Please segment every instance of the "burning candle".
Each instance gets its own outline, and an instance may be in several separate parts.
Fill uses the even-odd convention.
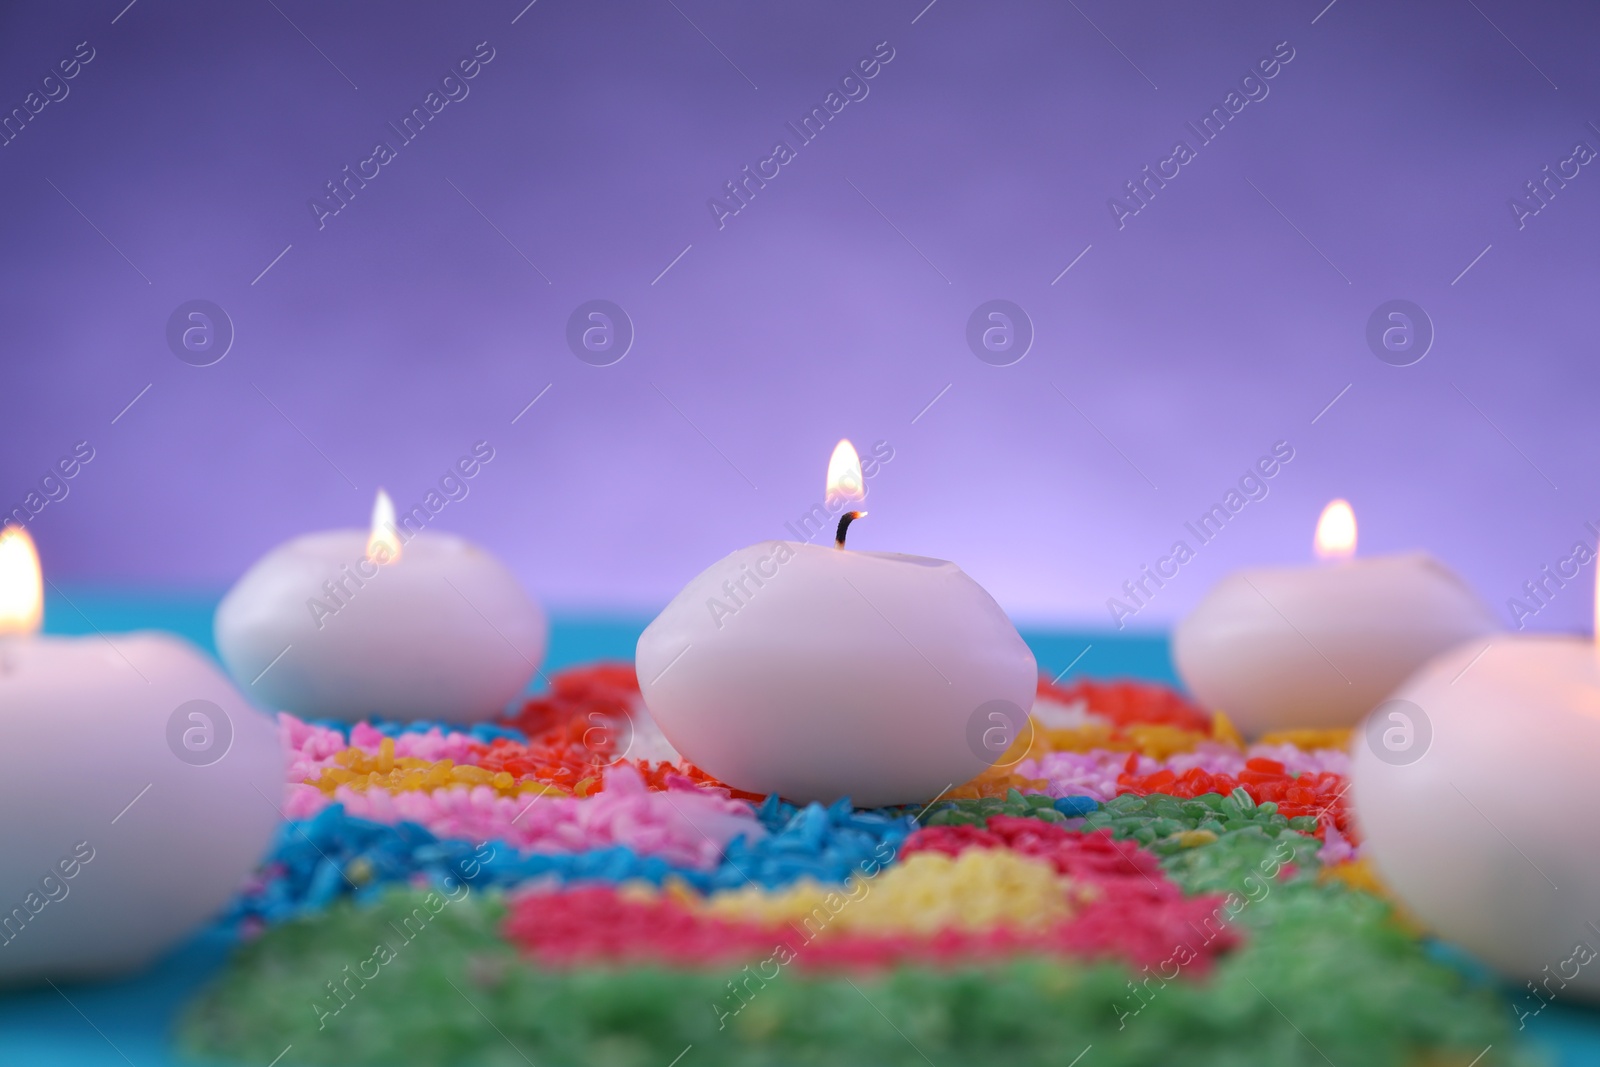
[[[1321,566],[1265,568],[1234,573],[1215,586],[1173,632],[1173,656],[1183,681],[1201,704],[1225,712],[1248,736],[1290,727],[1327,728],[1351,726],[1429,658],[1462,642],[1500,630],[1488,607],[1450,569],[1424,553],[1355,559],[1356,521],[1348,502],[1335,499],[1321,513],[1314,544]]]
[[[43,617],[41,570],[31,538],[19,527],[0,530],[0,752],[6,753],[6,773],[0,777],[0,809],[12,813],[0,830],[0,982],[101,976],[142,966],[208,921],[224,906],[261,859],[278,823],[284,768],[274,724],[249,706],[207,657],[185,641],[155,632],[70,638],[37,636]]]
[[[951,562],[917,556],[845,549],[846,530],[866,513],[843,508],[865,497],[860,461],[849,441],[842,441],[829,465],[827,500],[840,517],[835,546],[771,540],[736,551],[695,577],[647,628],[638,642],[637,665],[644,701],[665,735],[687,759],[736,788],[806,802],[844,798],[865,806],[924,801],[975,776],[996,760],[1024,726],[1038,680],[1034,657],[994,598]]]
[[[1586,816],[1600,807],[1600,781],[1593,766],[1600,747],[1600,666],[1593,638],[1551,634],[1506,634],[1466,642],[1431,661],[1374,711],[1353,741],[1351,796],[1369,857],[1386,883],[1424,924],[1527,985],[1513,1005],[1523,1018],[1557,998],[1600,997],[1600,913],[1600,855],[1593,847]]]
[[[234,678],[258,703],[306,717],[353,720],[368,716],[470,722],[493,718],[524,690],[543,657],[548,633],[544,615],[506,566],[482,548],[453,535],[397,526],[390,497],[379,489],[370,530],[346,529],[307,534],[274,549],[250,568],[219,605],[214,626],[219,653]]]

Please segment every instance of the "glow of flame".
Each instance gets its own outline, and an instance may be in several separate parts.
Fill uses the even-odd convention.
[[[42,624],[43,604],[42,572],[33,540],[22,527],[6,526],[0,533],[0,634],[32,634],[38,632]]]
[[[842,439],[835,447],[828,465],[825,499],[831,504],[836,500],[846,503],[859,503],[865,499],[866,489],[861,463],[857,451],[848,439]]]
[[[1322,512],[1316,528],[1314,543],[1317,558],[1325,560],[1351,559],[1355,555],[1357,540],[1357,527],[1353,510],[1347,501],[1341,498],[1331,501]]]
[[[401,545],[396,523],[396,513],[392,500],[383,489],[378,488],[372,514],[371,531],[367,547],[367,557],[378,564],[389,564],[398,560],[401,553]]]

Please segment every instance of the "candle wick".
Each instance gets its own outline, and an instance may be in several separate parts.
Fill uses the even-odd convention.
[[[835,547],[842,550],[845,546],[846,537],[848,528],[853,521],[865,517],[867,513],[863,511],[851,511],[842,515],[837,526]]]

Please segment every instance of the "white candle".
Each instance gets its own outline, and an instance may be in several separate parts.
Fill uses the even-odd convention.
[[[1172,654],[1184,683],[1203,706],[1224,712],[1247,736],[1292,727],[1331,728],[1351,726],[1429,658],[1462,642],[1501,629],[1487,606],[1458,576],[1432,557],[1422,553],[1355,559],[1356,523],[1347,503],[1339,499],[1326,507],[1317,527],[1316,549],[1323,562],[1320,566],[1264,568],[1232,574],[1219,583],[1173,631]]]
[[[953,562],[773,540],[736,551],[694,578],[647,628],[638,642],[637,665],[644,701],[667,739],[691,762],[735,787],[757,793],[775,792],[796,802],[833,801],[845,795],[863,807],[924,801],[975,776],[996,760],[1024,725],[1038,681],[1035,659],[995,600]],[[863,482],[853,448],[843,463],[830,464],[829,499],[861,500]]]
[[[1353,741],[1351,796],[1369,857],[1385,881],[1424,924],[1505,972],[1537,987],[1513,1001],[1519,1015],[1536,1014],[1549,999],[1600,996],[1600,939],[1600,856],[1589,817],[1600,808],[1596,757],[1600,752],[1600,674],[1594,641],[1569,636],[1509,634],[1468,642],[1427,664],[1375,711]]]
[[[274,724],[248,704],[206,657],[186,642],[157,632],[75,638],[34,636],[41,619],[37,557],[25,532],[13,527],[0,535],[0,748],[7,760],[0,782],[0,810],[11,813],[0,830],[0,982],[91,977],[139,968],[213,918],[264,856],[279,820],[284,764]]]
[[[355,720],[368,716],[469,722],[490,719],[521,694],[543,658],[548,633],[544,615],[504,564],[480,547],[450,534],[396,529],[388,496],[379,490],[371,532],[351,529],[307,534],[276,548],[252,566],[220,603],[215,622],[218,652],[240,687],[260,704],[310,717]]]

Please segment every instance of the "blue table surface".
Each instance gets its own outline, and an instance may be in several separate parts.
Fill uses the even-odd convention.
[[[53,1067],[200,1067],[195,1061],[178,1058],[172,1049],[171,1031],[183,1004],[224,962],[233,942],[213,928],[201,933],[143,972],[113,981],[0,992],[0,1066],[49,1064]],[[68,590],[47,596],[46,631],[64,634],[112,633],[145,628],[177,632],[214,654],[211,625],[216,596]],[[1035,653],[1041,670],[1070,679],[1082,675],[1105,679],[1131,677],[1175,683],[1165,636],[1022,628],[1022,634]],[[632,660],[636,638],[649,619],[568,613],[554,616],[547,670],[602,659]],[[1600,1066],[1600,1009],[1557,1002],[1526,1022],[1530,1042],[1544,1051],[1553,1067]],[[295,1067],[292,1047],[277,1067]],[[1507,1011],[1517,993],[1506,988]]]

